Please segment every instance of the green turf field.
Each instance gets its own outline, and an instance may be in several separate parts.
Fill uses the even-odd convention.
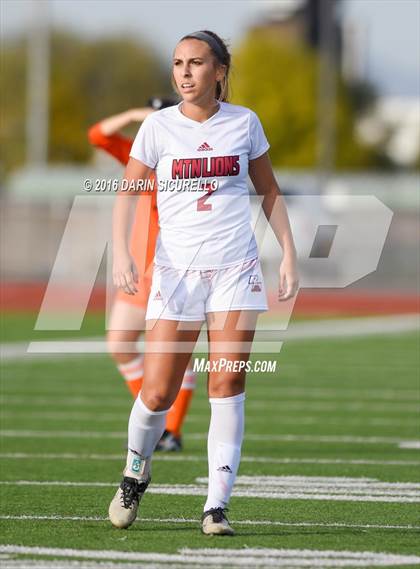
[[[1,543],[12,547],[0,550],[5,565],[23,567],[23,559],[62,559],[50,566],[67,567],[66,562],[85,559],[83,566],[116,567],[126,563],[128,567],[378,567],[419,566],[420,546],[420,455],[410,442],[419,439],[419,420],[418,334],[404,334],[333,340],[309,340],[285,343],[279,356],[258,354],[257,359],[278,359],[277,370],[275,374],[252,374],[248,375],[246,432],[236,494],[231,501],[229,517],[237,533],[235,537],[210,538],[200,535],[198,520],[203,507],[207,469],[205,450],[209,413],[203,373],[185,427],[184,450],[181,454],[155,455],[153,481],[141,505],[140,519],[128,530],[114,530],[106,519],[108,505],[119,481],[125,454],[127,418],[132,403],[122,381],[106,356],[98,356],[9,360],[2,364]],[[49,550],[19,549],[15,546],[53,548]],[[404,556],[417,556],[417,562]]]

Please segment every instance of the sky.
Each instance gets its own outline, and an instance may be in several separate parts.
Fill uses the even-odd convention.
[[[0,0],[2,38],[5,39],[24,32],[33,16],[34,4],[40,1],[48,2],[51,25],[70,29],[82,35],[93,37],[122,34],[136,37],[151,44],[162,58],[170,61],[174,46],[182,35],[200,29],[213,29],[234,47],[250,26],[264,19],[274,9],[284,9],[300,0],[120,0],[116,1],[96,0]],[[367,78],[375,84],[382,95],[403,96],[420,96],[420,0],[342,0],[343,21],[356,27],[361,31],[363,67]]]

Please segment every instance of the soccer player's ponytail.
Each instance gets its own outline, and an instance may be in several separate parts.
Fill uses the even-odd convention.
[[[215,95],[217,100],[225,102],[228,102],[229,92],[229,73],[231,65],[231,54],[229,53],[227,44],[214,32],[207,30],[203,30],[185,35],[180,41],[187,39],[198,39],[206,42],[209,46],[218,64],[224,65],[226,67],[226,71],[222,81],[217,82],[216,91]]]

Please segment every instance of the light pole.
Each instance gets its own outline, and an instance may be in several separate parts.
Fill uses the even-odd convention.
[[[335,36],[335,14],[336,2],[332,0],[319,0],[318,8],[319,28],[319,64],[318,87],[318,134],[317,138],[318,144],[317,160],[320,184],[322,188],[333,170],[335,165],[336,125],[336,76],[337,72],[336,59],[337,42]]]
[[[31,11],[29,19],[27,51],[27,89],[26,134],[26,161],[29,166],[46,166],[48,159],[49,102],[50,47],[49,42],[49,15],[50,11],[49,0],[32,0]]]

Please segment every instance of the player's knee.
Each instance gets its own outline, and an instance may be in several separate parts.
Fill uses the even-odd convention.
[[[111,332],[108,332],[106,339],[108,352],[111,357],[116,363],[120,363],[119,361],[120,353],[118,349],[118,340],[115,335]]]
[[[219,397],[217,398],[230,397],[242,393],[245,389],[245,379],[239,374],[225,375],[221,374],[216,377],[211,377],[209,383],[209,396],[212,397]]]
[[[170,394],[162,390],[150,392],[143,388],[141,396],[144,403],[148,408],[150,410],[154,412],[158,411],[162,411],[166,410],[170,408],[173,402],[171,398]]]
[[[119,351],[115,341],[112,341],[107,343],[108,351],[109,354],[112,359],[116,365],[121,365],[128,362],[126,355]]]
[[[116,365],[120,365],[125,364],[129,362],[135,357],[135,353],[131,353],[123,350],[123,349],[127,349],[127,341],[124,341],[124,339],[117,336],[115,334],[109,333],[107,336],[107,346],[108,352],[110,356],[114,361]]]

